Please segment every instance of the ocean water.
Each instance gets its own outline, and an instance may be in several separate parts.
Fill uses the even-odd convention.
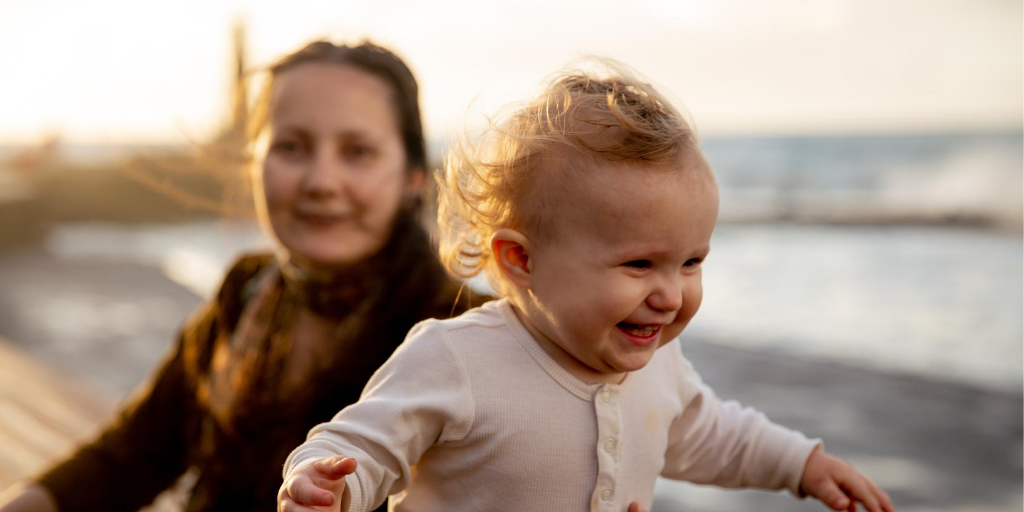
[[[728,225],[720,226],[713,237],[711,254],[704,265],[704,303],[683,336],[725,345],[769,349],[811,359],[821,358],[878,369],[929,376],[992,388],[1019,391],[1022,387],[1024,283],[1024,241],[1018,232],[950,227],[920,226]]]
[[[723,345],[779,351],[812,360],[821,359],[895,372],[917,374],[996,389],[1019,390],[1022,385],[1022,311],[1024,307],[1024,240],[1019,233],[1000,230],[934,226],[866,226],[727,223],[719,226],[712,240],[712,251],[704,266],[704,305],[682,336]],[[269,247],[269,243],[253,223],[212,221],[174,225],[129,227],[110,224],[71,224],[56,229],[47,241],[48,250],[60,258],[98,258],[151,265],[201,297],[211,295],[229,262],[242,251]]]
[[[882,136],[764,137],[721,137],[705,140],[703,144],[708,160],[715,171],[722,191],[722,214],[724,220],[798,220],[878,223],[883,222],[921,222],[967,221],[990,223],[1020,229],[1022,225],[1022,188],[1024,184],[1024,135],[1020,132]]]

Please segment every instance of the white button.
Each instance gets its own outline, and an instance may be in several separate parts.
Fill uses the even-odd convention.
[[[614,439],[608,439],[604,444],[604,449],[607,453],[611,453],[614,451],[616,443]]]
[[[602,391],[601,396],[603,402],[608,403],[611,401],[611,394],[609,390],[606,389]]]
[[[602,500],[607,501],[611,500],[612,494],[612,490],[608,488],[606,488],[602,491],[601,496]]]

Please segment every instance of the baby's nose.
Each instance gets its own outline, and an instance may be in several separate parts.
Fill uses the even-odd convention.
[[[648,297],[647,302],[649,306],[653,309],[661,311],[672,312],[678,311],[682,307],[683,287],[682,280],[676,279],[668,279],[660,285],[656,287]]]

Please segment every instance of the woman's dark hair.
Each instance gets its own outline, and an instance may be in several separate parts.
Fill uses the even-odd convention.
[[[379,78],[392,87],[393,91],[392,101],[401,133],[407,160],[407,168],[427,168],[426,148],[420,113],[417,82],[408,66],[396,55],[390,51],[367,41],[354,46],[336,45],[327,41],[316,41],[283,58],[268,69],[270,75],[252,112],[247,134],[249,141],[255,141],[268,120],[269,98],[275,78],[294,67],[308,63],[320,63],[352,66]]]

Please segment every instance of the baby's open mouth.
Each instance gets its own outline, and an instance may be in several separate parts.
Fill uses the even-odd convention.
[[[661,327],[661,325],[642,325],[632,324],[624,322],[619,322],[616,327],[628,334],[641,338],[647,338],[657,334]]]

